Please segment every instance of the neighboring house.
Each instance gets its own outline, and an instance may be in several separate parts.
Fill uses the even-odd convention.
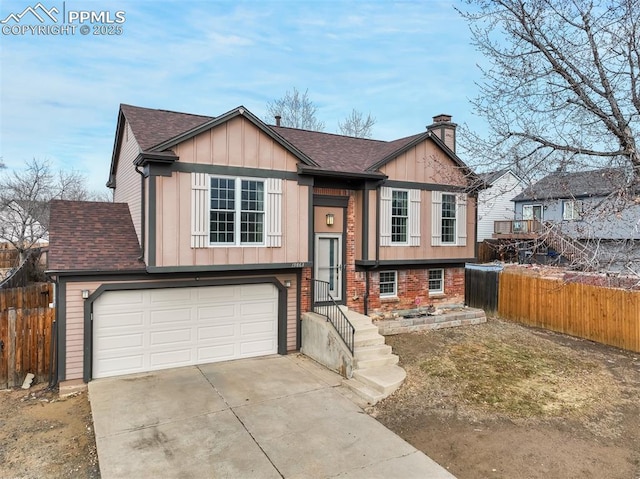
[[[522,192],[524,188],[523,181],[509,169],[503,169],[497,171],[479,174],[480,180],[487,186],[478,193],[477,243],[485,240],[493,238],[495,221],[511,221],[515,219],[514,204],[511,199]]]
[[[55,279],[58,327],[58,377],[60,381],[82,380],[187,365],[293,351],[300,349],[300,317],[316,303],[313,293],[322,279],[335,301],[361,313],[415,308],[418,303],[462,303],[464,295],[464,264],[474,260],[476,197],[471,187],[478,179],[455,154],[455,126],[450,116],[439,115],[423,133],[392,141],[377,141],[268,125],[241,106],[216,118],[120,105],[108,186],[114,189],[114,203],[52,201],[51,210],[49,274]]]
[[[633,199],[619,194],[621,186],[625,184],[625,172],[619,169],[608,168],[582,172],[554,172],[529,187],[514,198],[516,220],[536,220],[556,225],[562,233],[575,239],[584,240],[599,239],[603,240],[640,239],[640,204]]]
[[[625,172],[620,169],[607,168],[590,171],[578,172],[554,172],[529,187],[514,198],[516,221],[523,220],[522,224],[536,224],[541,226],[529,228],[540,234],[553,233],[577,242],[586,247],[581,261],[590,260],[593,264],[592,269],[602,269],[617,270],[630,268],[637,273],[640,262],[640,249],[637,244],[640,239],[640,198],[632,192],[624,191],[621,187],[626,183]]]

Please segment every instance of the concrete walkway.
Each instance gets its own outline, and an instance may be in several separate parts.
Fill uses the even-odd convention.
[[[123,478],[387,478],[456,479],[451,474],[368,415],[346,396],[346,389],[339,387],[342,378],[301,355],[288,355],[220,363],[91,381],[89,391],[102,479]]]

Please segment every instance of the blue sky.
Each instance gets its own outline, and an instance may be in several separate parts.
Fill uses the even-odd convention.
[[[121,35],[62,35],[0,34],[0,157],[9,168],[19,168],[32,157],[50,160],[54,167],[79,170],[88,176],[90,189],[103,189],[109,171],[119,103],[215,116],[242,105],[264,120],[267,103],[295,87],[308,93],[327,132],[338,132],[338,125],[354,108],[378,118],[373,130],[374,138],[389,140],[421,132],[437,113],[453,114],[453,121],[483,131],[483,120],[473,116],[469,100],[477,95],[478,67],[482,59],[471,44],[468,28],[453,7],[461,3],[451,0],[393,2],[383,1],[248,1],[74,1],[42,0],[42,5],[49,10],[108,12],[113,20],[117,11],[125,12]],[[39,2],[3,0],[0,6],[0,20]],[[21,25],[39,23],[30,13],[21,19]]]

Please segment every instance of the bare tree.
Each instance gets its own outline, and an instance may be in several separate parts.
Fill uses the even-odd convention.
[[[272,122],[274,117],[281,116],[281,126],[317,131],[323,131],[326,125],[316,117],[317,108],[313,102],[308,98],[308,89],[303,94],[294,87],[292,91],[287,91],[283,97],[267,104],[267,110],[269,117],[267,121]]]
[[[599,0],[589,1],[567,0],[465,0],[471,8],[460,13],[468,21],[476,47],[488,58],[489,66],[483,70],[484,80],[479,84],[480,94],[473,103],[477,113],[486,118],[490,127],[489,138],[474,137],[476,141],[464,146],[496,157],[487,159],[499,162],[507,157],[521,176],[528,177],[527,170],[578,169],[599,166],[621,166],[629,173],[621,188],[640,183],[640,159],[635,140],[640,114],[640,0]]]
[[[27,162],[25,170],[3,170],[0,176],[0,241],[8,242],[18,250],[21,262],[29,250],[46,238],[49,224],[49,203],[50,199],[85,200],[92,199],[92,194],[87,191],[85,176],[76,171],[63,171],[53,172],[48,161],[34,159]]]
[[[363,113],[354,109],[353,109],[351,113],[347,116],[343,122],[339,122],[338,124],[340,132],[344,135],[360,138],[372,138],[372,128],[376,122],[376,118],[372,117],[370,113],[365,118]]]

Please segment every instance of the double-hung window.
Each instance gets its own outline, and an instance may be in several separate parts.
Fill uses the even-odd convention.
[[[443,244],[452,244],[456,243],[456,195],[452,194],[442,194],[442,205],[441,228],[441,240]]]
[[[432,191],[431,246],[465,246],[467,238],[466,229],[468,221],[467,214],[467,193],[442,192],[436,190]]]
[[[210,245],[260,245],[265,243],[265,185],[263,180],[221,177],[210,177],[210,222],[209,235]]]
[[[397,297],[397,271],[381,271],[379,274],[379,279],[380,297]]]
[[[421,191],[416,189],[399,189],[388,187],[380,187],[380,246],[420,246],[421,231],[420,218]]]
[[[428,278],[429,294],[440,294],[444,293],[444,269],[430,269],[428,272]]]
[[[392,190],[391,227],[391,242],[394,243],[406,244],[408,240],[408,222],[409,210],[408,191],[404,190]]]

